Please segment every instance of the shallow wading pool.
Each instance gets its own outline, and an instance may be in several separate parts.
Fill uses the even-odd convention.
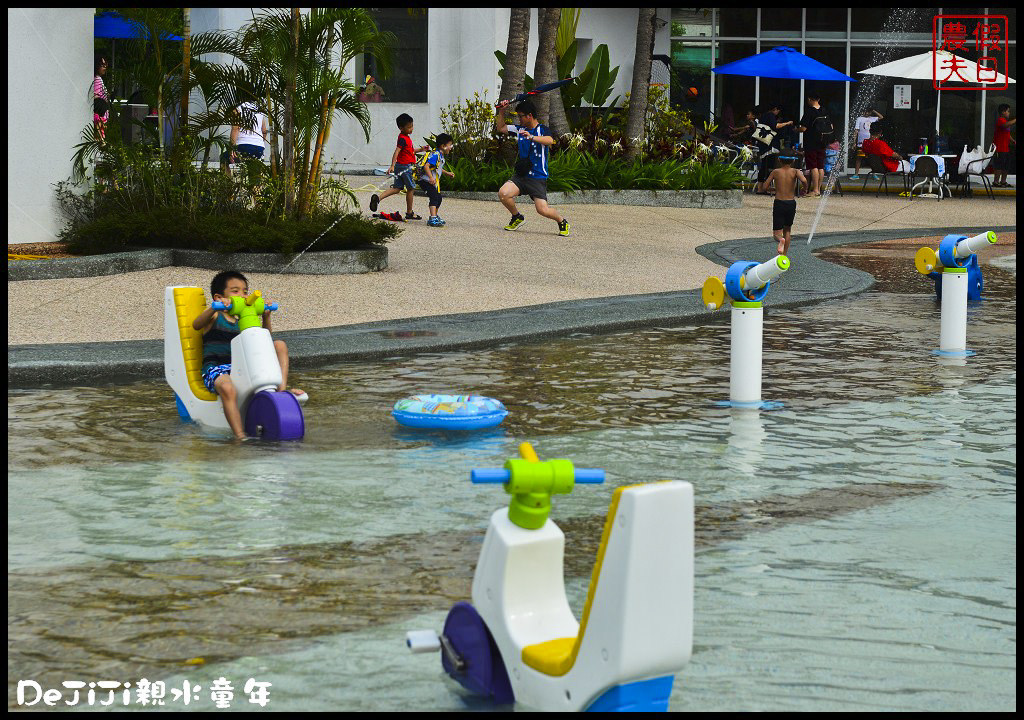
[[[508,501],[499,487],[470,485],[469,468],[500,465],[526,439],[542,454],[607,470],[609,481],[554,498],[552,517],[567,533],[566,569],[569,598],[578,615],[613,486],[650,480],[681,479],[694,483],[698,508],[693,662],[675,680],[671,710],[1012,710],[1016,707],[1015,276],[1010,268],[985,265],[985,300],[969,310],[968,344],[978,355],[957,363],[934,356],[940,322],[930,283],[913,272],[911,251],[905,259],[860,254],[844,260],[876,275],[880,284],[866,294],[795,310],[774,309],[766,298],[764,398],[785,404],[771,413],[715,407],[728,395],[728,322],[338,365],[294,378],[309,394],[306,438],[302,443],[237,445],[178,421],[170,391],[161,381],[120,387],[9,391],[9,706],[21,678],[57,689],[64,680],[164,680],[169,688],[198,683],[204,690],[188,708],[168,695],[166,708],[213,710],[209,685],[223,676],[236,688],[232,709],[251,709],[242,687],[248,678],[272,683],[267,710],[483,710],[441,675],[438,657],[408,654],[403,642],[406,629],[439,628],[451,603],[466,599],[488,514]],[[504,401],[510,415],[493,431],[445,434],[401,428],[389,415],[395,399],[427,391],[483,394]]]

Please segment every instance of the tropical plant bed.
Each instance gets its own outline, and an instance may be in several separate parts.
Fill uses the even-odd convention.
[[[743,191],[739,189],[725,190],[582,190],[572,192],[548,192],[547,197],[549,205],[574,204],[606,204],[640,206],[717,209],[738,208],[742,206]],[[445,197],[463,199],[496,201],[497,189],[493,192],[444,192]],[[516,203],[531,204],[532,200],[527,194],[517,197]]]

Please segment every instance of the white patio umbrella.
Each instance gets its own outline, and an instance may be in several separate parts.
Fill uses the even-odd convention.
[[[948,80],[947,76],[963,78],[965,82],[979,82],[978,77],[979,64],[945,50],[932,50],[927,52],[898,60],[860,71],[859,73],[920,80],[931,80],[938,78],[941,84]],[[998,86],[1008,83],[1015,83],[1015,80],[1002,74],[996,73],[996,80],[985,83]],[[937,96],[936,119],[936,133],[939,133],[939,106],[941,99],[941,90]],[[956,62],[957,70],[955,74],[950,70],[952,62]],[[955,57],[958,62],[951,60]]]

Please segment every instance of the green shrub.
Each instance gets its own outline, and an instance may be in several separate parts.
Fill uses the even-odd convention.
[[[164,207],[146,211],[104,216],[69,226],[59,236],[69,244],[69,251],[79,254],[98,254],[116,252],[142,247],[206,250],[223,253],[244,252],[289,254],[303,250],[333,223],[338,220],[316,243],[313,249],[318,251],[353,249],[386,243],[400,233],[398,226],[388,222],[368,219],[356,213],[334,213],[313,219],[289,220],[274,218],[267,222],[255,213],[220,215],[200,215],[193,221],[176,210]]]
[[[571,192],[590,189],[639,189],[662,190],[730,189],[742,180],[742,174],[735,166],[708,161],[669,159],[654,161],[638,158],[629,164],[613,154],[600,156],[584,151],[570,149],[552,155],[550,161],[548,187],[550,191]],[[457,177],[445,182],[443,189],[457,191],[496,192],[513,173],[513,169],[503,162],[479,163],[459,158],[449,165]]]

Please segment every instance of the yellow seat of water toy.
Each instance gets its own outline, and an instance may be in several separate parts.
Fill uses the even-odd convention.
[[[183,352],[186,374],[190,388],[195,397],[201,400],[214,401],[218,399],[217,395],[207,390],[202,380],[203,335],[192,327],[192,323],[206,308],[206,300],[202,288],[174,288],[174,300],[181,347]]]
[[[525,664],[544,674],[554,676],[562,676],[570,670],[575,661],[575,651],[576,636],[566,638],[560,638],[524,647],[522,654],[522,659]]]
[[[576,660],[587,626],[590,612],[600,577],[604,558],[622,492],[632,486],[623,486],[616,489],[607,515],[597,556],[593,570],[577,637],[558,638],[524,647],[521,654],[523,663],[539,672],[552,676],[563,676],[571,670]]]

